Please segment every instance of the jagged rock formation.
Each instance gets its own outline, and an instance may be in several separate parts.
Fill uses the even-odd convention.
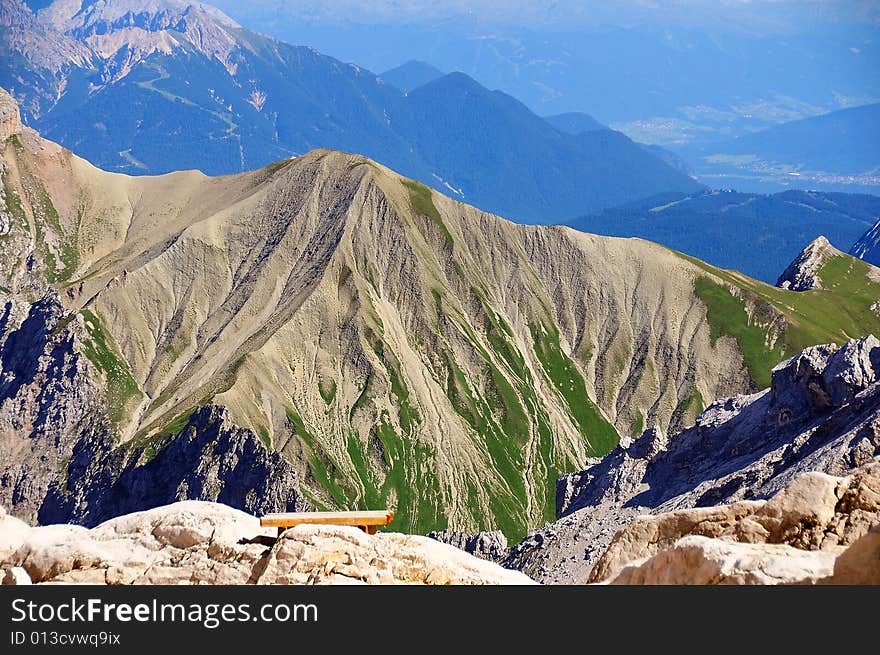
[[[850,251],[851,255],[867,262],[875,266],[880,266],[880,218],[871,228],[869,228],[866,232],[853,246]]]
[[[109,515],[95,505],[107,488],[88,489],[96,481],[123,485],[158,468],[146,461],[165,446],[203,406],[225,407],[229,424],[250,431],[247,444],[233,437],[230,453],[258,452],[257,438],[292,464],[305,497],[322,507],[387,506],[395,510],[395,528],[421,534],[445,528],[461,531],[499,529],[515,539],[556,516],[555,478],[606,452],[624,436],[655,425],[668,432],[691,422],[708,400],[765,386],[773,365],[805,344],[880,331],[880,317],[868,310],[879,289],[866,264],[842,255],[820,270],[824,290],[791,294],[646,242],[590,236],[567,229],[516,225],[442,196],[360,156],[322,150],[241,175],[213,179],[191,170],[157,177],[131,177],[103,172],[25,129],[4,142],[0,159],[11,248],[0,256],[0,288],[24,317],[50,287],[56,292],[73,339],[68,359],[78,362],[98,391],[88,407],[103,414],[108,429],[62,424],[58,452],[47,454],[47,467],[56,471],[45,516],[93,522]],[[110,442],[110,434],[142,461],[124,460],[110,476],[83,465],[83,455],[64,466],[81,437],[83,454]],[[0,399],[2,407],[70,420],[86,411],[38,410],[32,393],[15,382]],[[182,470],[177,485],[167,479],[150,503],[181,499],[180,481],[209,493],[213,472],[197,484]],[[9,500],[11,509],[29,516],[44,503],[43,486]],[[270,493],[255,480],[252,487],[236,489],[230,501],[257,512],[248,492]],[[33,389],[73,383],[55,365]],[[62,330],[46,339],[43,351],[69,334]],[[18,429],[3,434],[7,445],[22,437]]]
[[[862,584],[877,578],[880,544],[876,537],[880,524],[880,462],[879,458],[844,478],[813,472],[801,474],[768,501],[747,501],[707,508],[684,509],[657,515],[640,516],[617,534],[590,574],[588,581],[622,584],[763,584],[824,582],[838,584],[859,580]]]
[[[880,341],[870,336],[842,346],[815,346],[774,368],[771,388],[757,394],[724,399],[710,405],[693,426],[665,440],[651,430],[629,444],[624,443],[585,471],[562,477],[558,483],[560,520],[515,546],[505,563],[543,581],[584,580],[616,533],[639,514],[657,514],[685,508],[705,508],[683,511],[684,521],[697,520],[709,536],[719,536],[728,525],[758,511],[752,500],[771,497],[801,472],[817,471],[840,476],[880,455]],[[633,521],[631,529],[637,531],[642,523],[654,521],[650,517]],[[664,520],[677,520],[678,514],[666,514]],[[806,545],[790,542],[802,547],[817,547],[812,541]],[[724,503],[734,503],[722,509],[714,506]],[[687,533],[678,529],[675,538]],[[816,524],[824,527],[830,518]]]
[[[18,516],[42,523],[74,521],[90,526],[114,516],[185,499],[215,500],[256,513],[309,509],[299,492],[297,473],[285,459],[265,446],[253,432],[232,425],[224,408],[206,407],[194,413],[180,430],[148,443],[118,445],[107,412],[104,389],[87,357],[78,351],[88,348],[87,331],[81,316],[66,317],[53,290],[31,305],[22,321],[15,315],[21,308],[13,299],[5,303],[0,321],[0,462],[0,502],[12,508]]]
[[[58,295],[51,291],[30,305],[7,298],[0,309],[0,463],[0,503],[9,507],[19,516],[34,522],[52,484],[64,484],[68,464],[80,440],[110,435],[110,426],[106,419],[101,385],[88,372],[89,362],[74,346],[85,330],[76,320],[66,320]]]
[[[805,291],[822,288],[821,282],[819,278],[819,272],[829,259],[844,254],[832,246],[824,236],[819,236],[805,248],[795,260],[785,269],[776,282],[777,287],[794,291]]]
[[[40,508],[38,519],[41,524],[69,521],[88,526],[94,525],[113,517],[186,499],[215,501],[256,514],[284,511],[305,511],[312,508],[300,495],[298,477],[292,465],[278,453],[269,450],[252,431],[232,425],[225,407],[207,406],[193,413],[181,431],[158,440],[129,448],[117,448],[107,434],[78,442],[68,463],[66,479],[55,481]]]
[[[503,561],[509,554],[508,542],[504,534],[499,531],[480,532],[475,534],[468,534],[451,530],[431,531],[427,536],[438,541],[455,547],[481,559],[497,562]]]
[[[424,537],[387,533],[368,535],[353,527],[304,525],[285,531],[277,540],[260,527],[257,518],[220,504],[187,501],[119,517],[88,530],[75,524],[29,528],[0,512],[0,570],[11,572],[23,583],[21,568],[34,583],[51,582],[115,584],[535,584],[526,576],[473,557],[455,548]]]

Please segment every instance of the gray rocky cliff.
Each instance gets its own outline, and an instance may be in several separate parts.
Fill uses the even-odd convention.
[[[510,554],[507,539],[501,531],[487,531],[474,534],[469,534],[447,529],[447,530],[429,532],[427,536],[438,541],[454,546],[474,556],[488,561],[501,562]]]
[[[102,393],[87,371],[89,363],[74,347],[80,326],[74,321],[65,321],[61,306],[54,292],[50,292],[30,306],[11,297],[0,307],[0,502],[17,516],[33,523],[50,486],[65,477],[68,462],[79,440],[106,434],[109,427],[104,416]]]
[[[306,511],[312,508],[299,494],[297,475],[292,465],[277,452],[269,451],[252,431],[235,426],[230,420],[226,408],[208,405],[196,411],[179,434],[136,445],[116,446],[106,435],[82,439],[75,447],[65,480],[52,485],[39,513],[39,522],[43,524],[66,521],[92,526],[110,518],[183,500],[203,500],[219,502],[256,515],[279,511]]]
[[[839,346],[827,345],[812,347],[774,368],[771,387],[761,393],[724,399],[711,404],[697,420],[696,424],[667,439],[653,429],[632,441],[625,440],[608,455],[582,471],[558,479],[558,520],[514,546],[503,564],[522,571],[543,582],[583,582],[615,533],[637,515],[771,497],[801,472],[818,471],[841,477],[880,454],[880,341],[871,336]]]
[[[805,291],[822,288],[821,281],[818,274],[823,265],[832,257],[844,254],[831,245],[829,241],[823,236],[819,236],[804,249],[789,265],[777,280],[776,286],[793,291]]]
[[[274,511],[311,509],[299,493],[298,477],[292,465],[279,454],[268,450],[256,434],[232,424],[224,407],[208,406],[193,412],[181,432],[146,441],[118,444],[112,424],[107,417],[104,382],[87,358],[80,353],[84,329],[77,314],[65,314],[54,290],[32,304],[10,295],[0,307],[0,502],[14,515],[31,523],[70,522],[93,525],[112,517],[181,500],[213,500],[256,514]]]

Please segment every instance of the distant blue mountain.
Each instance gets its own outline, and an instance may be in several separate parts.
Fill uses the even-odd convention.
[[[852,255],[876,266],[880,267],[880,215],[877,222],[869,228],[865,234],[861,236],[849,251]]]
[[[412,91],[406,98],[407,110],[398,117],[397,127],[414,147],[414,155],[431,160],[437,171],[454,171],[445,190],[471,203],[476,192],[490,199],[489,205],[500,215],[526,222],[545,222],[578,215],[579,207],[617,204],[670,188],[698,190],[701,186],[620,133],[606,129],[571,135],[561,133],[512,97],[498,91],[490,91],[463,73],[451,73]]]
[[[347,16],[333,3],[267,0],[214,0],[219,6],[252,28],[297,43],[304,43],[346,61],[357,61],[374,70],[385,70],[409,59],[423,59],[445,71],[461,70],[488,87],[512,94],[541,116],[581,109],[637,140],[669,146],[697,142],[715,142],[786,121],[840,108],[861,98],[880,98],[880,27],[867,7],[877,1],[797,2],[668,2],[463,2],[429,3],[419,12],[419,3],[382,1],[344,3],[361,11]],[[859,21],[834,19],[837,12],[863,15]],[[401,11],[378,11],[398,4]],[[542,7],[541,15],[529,13]]]
[[[880,174],[880,103],[839,110],[810,118],[789,122],[734,139],[707,147],[705,152],[735,155],[752,155],[760,162],[789,164],[794,170],[819,171],[841,175]]]
[[[19,100],[25,122],[103,168],[134,174],[153,174],[196,167],[210,174],[225,174],[258,167],[320,147],[360,153],[473,205],[526,222],[550,223],[664,191],[695,192],[701,185],[621,134],[606,129],[573,136],[560,133],[512,97],[485,88],[462,73],[441,76],[406,93],[368,70],[246,30],[212,7],[179,0],[116,0],[104,3],[58,1],[35,15],[19,0],[2,0],[0,7],[0,83]],[[409,71],[426,73],[425,66],[415,65]]]
[[[379,77],[403,92],[408,92],[443,76],[443,72],[427,63],[420,61],[412,60],[381,74]]]
[[[611,236],[642,238],[657,242],[726,269],[734,269],[771,284],[804,247],[818,236],[823,235],[840,250],[847,251],[875,222],[880,214],[880,197],[868,195],[790,191],[769,195],[748,194],[731,191],[708,191],[696,194],[671,193],[610,209],[572,221],[567,225],[582,231]]]
[[[578,134],[591,131],[607,129],[607,127],[588,114],[580,112],[570,112],[544,117],[544,120],[560,131],[569,134]]]

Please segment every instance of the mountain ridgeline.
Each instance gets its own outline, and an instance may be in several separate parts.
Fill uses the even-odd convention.
[[[621,435],[636,435],[652,425],[669,431],[688,424],[715,398],[768,386],[772,366],[806,346],[879,331],[877,270],[842,253],[829,258],[816,273],[822,288],[799,292],[778,289],[646,241],[593,236],[566,228],[518,225],[450,199],[359,155],[320,150],[239,175],[214,178],[194,171],[140,178],[102,171],[20,124],[16,104],[4,93],[0,98],[2,189],[0,285],[6,307],[0,328],[0,459],[8,469],[30,446],[36,471],[0,471],[2,502],[15,513],[35,512],[49,500],[55,521],[66,506],[73,515],[106,518],[105,498],[93,488],[162,474],[149,464],[199,469],[166,488],[172,497],[221,496],[229,468],[190,442],[220,433],[228,461],[240,462],[257,442],[292,465],[283,480],[255,480],[234,493],[235,503],[258,509],[261,493],[277,497],[296,480],[302,498],[318,508],[394,508],[394,529],[412,532],[498,528],[513,539],[555,517],[555,479],[613,448]],[[202,451],[208,465],[179,454]]]
[[[842,250],[848,250],[880,216],[880,196],[793,190],[770,195],[743,193],[731,190],[716,190],[693,194],[671,193],[629,203],[571,221],[567,225],[586,232],[621,237],[642,237],[694,256],[725,269],[733,269],[772,284],[782,270],[797,256],[805,244],[822,235]],[[866,258],[867,262],[880,265],[880,259]]]
[[[99,2],[55,1],[33,13],[21,0],[0,0],[0,83],[20,101],[26,123],[102,168],[132,174],[151,174],[196,168],[213,175],[240,172],[321,147],[361,153],[461,200],[526,222],[549,223],[659,192],[699,190],[700,184],[619,133],[605,128],[570,138],[506,94],[488,90],[460,72],[439,76],[416,65],[388,73],[392,83],[360,67],[248,31],[208,5],[175,0],[103,0]]]

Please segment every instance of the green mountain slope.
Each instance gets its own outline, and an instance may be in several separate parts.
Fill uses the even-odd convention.
[[[296,466],[306,496],[320,507],[393,507],[396,529],[417,532],[446,527],[468,530],[497,527],[513,538],[555,517],[555,478],[613,447],[619,437],[656,424],[670,429],[688,423],[712,399],[764,386],[771,366],[808,343],[838,341],[880,329],[873,307],[877,297],[876,270],[846,255],[830,259],[820,273],[824,290],[796,294],[718,269],[650,242],[593,236],[566,228],[520,226],[443,196],[361,156],[321,150],[242,175],[212,178],[193,171],[139,178],[104,172],[17,124],[7,102],[2,118],[3,244],[0,277],[3,295],[24,306],[38,298],[37,276],[58,289],[70,320],[81,321],[87,335],[81,347],[105,393],[107,409],[122,448],[135,444],[161,450],[164,435],[179,432],[196,407],[222,404],[236,424],[249,429]]]

